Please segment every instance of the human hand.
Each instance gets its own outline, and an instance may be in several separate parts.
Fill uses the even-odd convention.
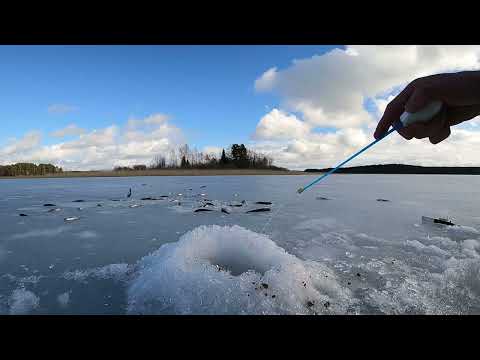
[[[480,115],[480,71],[464,71],[466,72],[440,74],[419,78],[413,81],[396,97],[388,104],[384,113],[376,128],[374,135],[376,139],[380,138],[401,115],[405,111],[414,113],[420,110],[433,100],[440,100],[443,104],[443,108],[436,116],[426,123],[415,123],[399,130],[400,135],[408,140],[415,138],[420,139],[428,137],[432,144],[436,144],[448,138],[451,132],[450,127]]]

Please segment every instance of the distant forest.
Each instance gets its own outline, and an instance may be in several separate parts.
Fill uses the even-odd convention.
[[[131,167],[122,167],[118,166],[113,169],[116,171],[133,170],[162,169],[263,169],[286,170],[283,168],[277,167],[273,165],[273,158],[246,148],[244,144],[233,144],[226,152],[223,148],[221,154],[218,158],[213,155],[200,152],[195,149],[192,149],[186,144],[176,149],[172,149],[166,154],[157,155],[149,166],[143,164],[135,165]]]
[[[383,165],[372,165],[341,168],[335,171],[336,173],[357,174],[446,174],[469,175],[480,175],[480,167],[429,167],[398,164],[387,164]],[[327,168],[323,169],[306,169],[305,172],[327,172],[331,170],[331,168]]]
[[[51,164],[41,164],[37,165],[33,163],[18,163],[10,165],[0,165],[0,176],[20,176],[43,175],[47,175],[51,174],[62,173],[63,169],[55,166]]]

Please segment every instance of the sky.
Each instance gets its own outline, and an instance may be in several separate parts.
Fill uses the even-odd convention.
[[[248,147],[272,156],[276,165],[296,169],[331,167],[373,139],[373,130],[387,103],[410,81],[417,77],[442,72],[480,69],[480,46],[358,46],[354,45],[284,46],[258,46],[0,46],[0,115],[2,127],[0,134],[0,165],[22,161],[52,163],[67,170],[91,170],[150,163],[153,158],[185,143],[202,151],[218,155],[222,148],[235,143],[243,143]],[[351,164],[400,163],[441,166],[480,166],[476,155],[480,149],[478,118],[454,128],[450,138],[434,147],[427,139],[407,141],[397,135],[389,137]]]

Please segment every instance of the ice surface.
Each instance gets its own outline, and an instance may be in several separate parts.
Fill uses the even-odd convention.
[[[96,238],[99,236],[97,232],[89,230],[85,230],[75,234],[78,237],[82,239],[91,239]]]
[[[1,244],[0,246],[0,264],[7,256],[7,252],[3,246]]]
[[[332,175],[328,180],[299,195],[294,190],[312,180],[316,176],[165,177],[1,180],[0,197],[0,314],[13,312],[91,314],[113,313],[184,314],[325,314],[405,314],[480,314],[480,190],[476,176],[380,175]],[[457,226],[430,226],[421,224],[421,215],[450,218]],[[258,207],[257,201],[272,202],[272,212],[244,214],[248,210]],[[193,213],[204,203],[202,186],[207,186],[211,212]],[[43,203],[55,203],[63,211],[48,213]],[[221,213],[221,207],[240,203],[246,201],[241,207],[230,206],[230,214]],[[68,306],[61,307],[58,296],[68,293]],[[170,196],[164,200],[142,202],[143,197],[157,198],[166,194]],[[80,215],[82,220],[65,223],[64,218]],[[75,199],[84,199],[80,213]],[[132,199],[124,198],[132,187]],[[19,212],[26,212],[28,217],[18,217]],[[143,204],[137,208],[129,208],[134,204]],[[323,196],[330,201],[318,201]],[[378,198],[390,199],[379,203]]]
[[[10,237],[13,239],[37,238],[39,237],[51,237],[59,235],[67,229],[66,227],[61,226],[61,227],[50,229],[37,229],[26,232],[25,233],[15,234]]]

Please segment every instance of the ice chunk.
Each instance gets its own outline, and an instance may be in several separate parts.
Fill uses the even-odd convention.
[[[29,313],[38,307],[39,303],[39,299],[34,293],[23,288],[18,289],[14,290],[10,298],[10,315],[20,315]]]
[[[127,280],[128,274],[131,267],[129,264],[123,263],[117,264],[112,264],[101,267],[94,268],[83,270],[76,270],[63,273],[63,278],[70,280],[78,281],[83,282],[89,277],[106,280],[107,279],[112,279],[116,281],[123,281]]]
[[[66,292],[59,295],[58,294],[57,300],[60,306],[64,308],[65,308],[68,306],[70,299],[70,293],[68,292]]]
[[[331,270],[320,263],[304,261],[286,252],[265,235],[256,233],[238,226],[223,226],[214,225],[199,227],[182,236],[178,242],[165,244],[158,250],[140,260],[137,264],[128,291],[128,313],[133,314],[308,314],[334,311],[345,312],[350,298],[349,290],[340,286]],[[322,305],[328,301],[329,307]],[[309,301],[315,305],[308,306]]]

